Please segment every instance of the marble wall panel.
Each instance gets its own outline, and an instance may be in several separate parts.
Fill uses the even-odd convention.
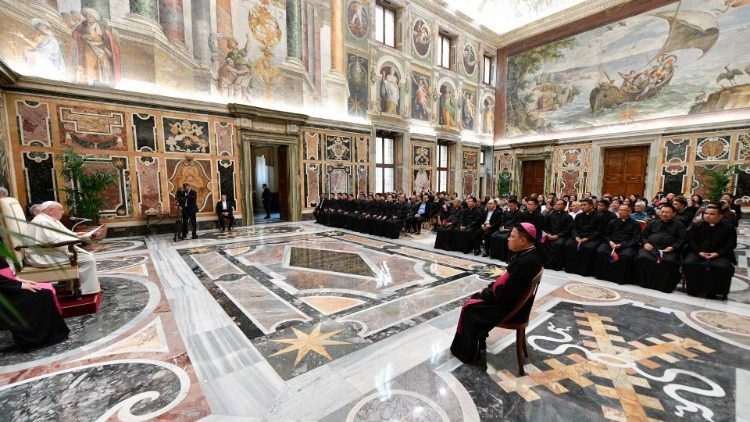
[[[337,193],[342,192],[351,192],[352,178],[352,168],[348,165],[341,166],[333,165],[328,165],[325,167],[326,171],[326,186],[327,192],[333,192]]]
[[[356,150],[356,157],[355,161],[358,163],[365,163],[369,162],[370,136],[356,136],[354,139]]]
[[[197,191],[197,204],[200,212],[212,212],[214,208],[212,188],[211,167],[211,162],[207,160],[166,159],[166,165],[168,177],[168,183],[170,206],[171,213],[177,213],[178,209],[176,204],[175,197],[177,191],[182,188],[182,184],[186,182],[190,184],[192,188]]]
[[[124,113],[111,111],[97,107],[92,107],[80,105],[73,106],[58,106],[58,113],[60,132],[62,137],[61,144],[65,146],[72,146],[86,149],[109,150],[128,150]]]
[[[419,169],[413,171],[413,190],[419,192],[423,191],[432,190],[432,185],[431,170],[425,169]]]
[[[235,191],[235,178],[236,168],[235,161],[231,160],[219,160],[217,163],[217,170],[219,177],[219,195],[226,194],[228,199],[235,200],[236,196]]]
[[[221,155],[234,155],[234,129],[232,124],[227,122],[216,122],[215,125],[216,147],[216,154]]]
[[[57,200],[57,193],[56,184],[54,176],[55,162],[54,164],[53,154],[45,152],[27,152],[23,154],[23,171],[24,171],[27,196],[27,202],[31,204],[36,203],[41,203],[45,201]]]
[[[322,165],[317,163],[305,163],[304,180],[304,189],[305,207],[312,208],[319,204],[321,199],[320,195],[321,191],[322,172],[321,169]]]
[[[352,138],[345,136],[334,136],[330,135],[326,137],[325,149],[326,153],[325,156],[327,160],[340,161],[351,161],[352,157]]]
[[[193,120],[182,118],[172,118],[164,117],[162,122],[166,151],[171,152],[178,152],[201,153],[209,154],[211,152],[210,141],[209,125],[207,121],[197,120]]]
[[[11,195],[16,195],[10,182],[11,172],[10,174],[11,164],[11,158],[9,154],[10,140],[7,136],[7,133],[5,101],[4,97],[0,93],[0,184],[9,188]]]
[[[162,203],[160,159],[158,157],[144,156],[135,158],[135,164],[138,184],[137,182],[138,201],[140,208],[140,213],[142,214],[147,211],[161,211],[163,206]]]
[[[364,165],[357,165],[356,193],[357,195],[361,194],[368,195],[369,166]]]
[[[51,147],[50,121],[49,104],[42,102],[37,102],[20,100],[16,102],[16,116],[20,130],[20,145],[39,146]]]
[[[320,147],[321,149],[321,141],[320,143],[321,134],[316,132],[303,132],[303,160],[320,160],[321,158]]]
[[[153,152],[157,151],[157,133],[155,116],[147,113],[132,113],[131,115],[133,124],[132,124],[134,143],[135,141],[135,150],[143,152]]]
[[[102,191],[101,195],[104,200],[104,204],[101,209],[101,213],[103,217],[127,217],[132,215],[132,205],[129,163],[127,157],[113,156],[87,156],[84,171],[89,174],[96,173],[109,173],[116,177],[116,184]]]

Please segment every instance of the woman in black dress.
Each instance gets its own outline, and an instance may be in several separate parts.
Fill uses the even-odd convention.
[[[20,350],[25,351],[59,342],[68,338],[69,329],[62,318],[56,304],[54,293],[46,288],[42,287],[42,283],[8,277],[6,271],[0,271],[0,329],[7,329],[11,331],[14,341]],[[0,259],[0,269],[8,268],[5,260]]]
[[[508,248],[513,253],[505,273],[494,282],[490,284],[480,292],[476,293],[463,305],[456,332],[451,348],[452,354],[465,363],[477,363],[480,351],[486,348],[485,340],[491,330],[511,312],[533,280],[542,269],[541,260],[535,248],[536,230],[533,224],[527,223],[522,223],[513,228],[508,239]]]

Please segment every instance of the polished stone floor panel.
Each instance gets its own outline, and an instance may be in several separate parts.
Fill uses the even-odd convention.
[[[679,289],[670,294],[553,271],[545,271],[527,329],[529,355],[524,364],[526,375],[518,376],[514,331],[494,328],[487,339],[486,366],[464,365],[449,352],[461,306],[468,297],[504,273],[505,262],[433,248],[434,234],[408,235],[392,240],[306,223],[275,223],[235,229],[231,232],[203,231],[198,239],[173,242],[170,235],[108,240],[96,246],[101,278],[119,280],[106,288],[101,314],[80,321],[68,320],[73,330],[69,346],[48,348],[28,355],[0,354],[8,363],[0,368],[0,407],[11,420],[120,420],[219,421],[224,420],[321,421],[672,420],[704,421],[747,420],[750,416],[750,301],[747,246],[750,242],[750,227],[742,221],[737,270],[728,301],[689,297]],[[9,338],[0,332],[0,348],[8,348]]]

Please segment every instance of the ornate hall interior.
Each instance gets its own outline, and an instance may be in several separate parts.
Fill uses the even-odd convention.
[[[0,0],[0,421],[750,421],[750,48],[750,0]],[[512,311],[476,323],[475,308],[505,301]],[[459,355],[457,343],[480,326],[470,361]],[[616,240],[628,228],[634,242]]]

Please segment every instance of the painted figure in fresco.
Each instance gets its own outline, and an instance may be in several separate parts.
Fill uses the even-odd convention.
[[[348,26],[352,33],[358,38],[364,37],[367,33],[369,20],[366,6],[358,1],[352,1],[348,7]]]
[[[471,92],[465,91],[464,95],[462,111],[462,122],[465,129],[473,130],[475,122],[476,116],[476,108],[474,104],[474,96]]]
[[[367,59],[349,54],[348,67],[349,99],[348,103],[349,107],[349,113],[355,115],[364,115],[365,109],[365,105],[367,102],[368,91],[367,82]]]
[[[416,88],[414,92],[414,103],[412,107],[414,111],[413,117],[418,119],[425,120],[429,120],[430,104],[430,97],[428,83],[426,78],[420,76],[419,78],[412,76],[413,81]]]
[[[412,36],[414,45],[417,52],[420,56],[425,56],[429,52],[430,42],[430,35],[429,28],[425,22],[421,20],[417,20],[414,25]]]
[[[440,107],[439,124],[443,126],[451,127],[455,126],[454,118],[455,114],[455,107],[453,94],[449,85],[443,84],[440,88],[441,95],[440,98]]]
[[[488,96],[483,102],[483,108],[482,112],[483,116],[483,125],[482,129],[483,133],[488,134],[493,132],[494,128],[494,105],[492,100]]]
[[[391,114],[399,114],[399,104],[400,98],[399,83],[400,79],[396,69],[390,66],[386,66],[381,69],[381,81],[380,85],[381,101],[381,112]]]
[[[240,49],[238,40],[231,38],[227,40],[228,51],[218,70],[218,88],[221,93],[231,99],[248,102],[251,96],[250,91],[252,84],[251,66],[248,60],[248,55],[250,50],[249,35],[248,33],[244,47]]]
[[[99,12],[92,8],[82,8],[81,13],[84,19],[72,32],[72,36],[75,41],[74,57],[76,61],[77,81],[94,84],[113,85],[120,80],[120,54],[119,45],[112,31],[103,21]]]
[[[24,52],[24,59],[27,65],[35,69],[35,72],[40,72],[42,76],[54,79],[67,80],[67,69],[66,64],[59,41],[55,36],[48,21],[36,18],[30,20],[30,25],[36,32],[31,39],[27,38],[24,34],[18,31],[11,31],[11,34],[23,41],[30,48]]]
[[[471,44],[467,44],[464,49],[463,56],[464,68],[467,74],[473,74],[477,63],[477,59],[475,49]]]

